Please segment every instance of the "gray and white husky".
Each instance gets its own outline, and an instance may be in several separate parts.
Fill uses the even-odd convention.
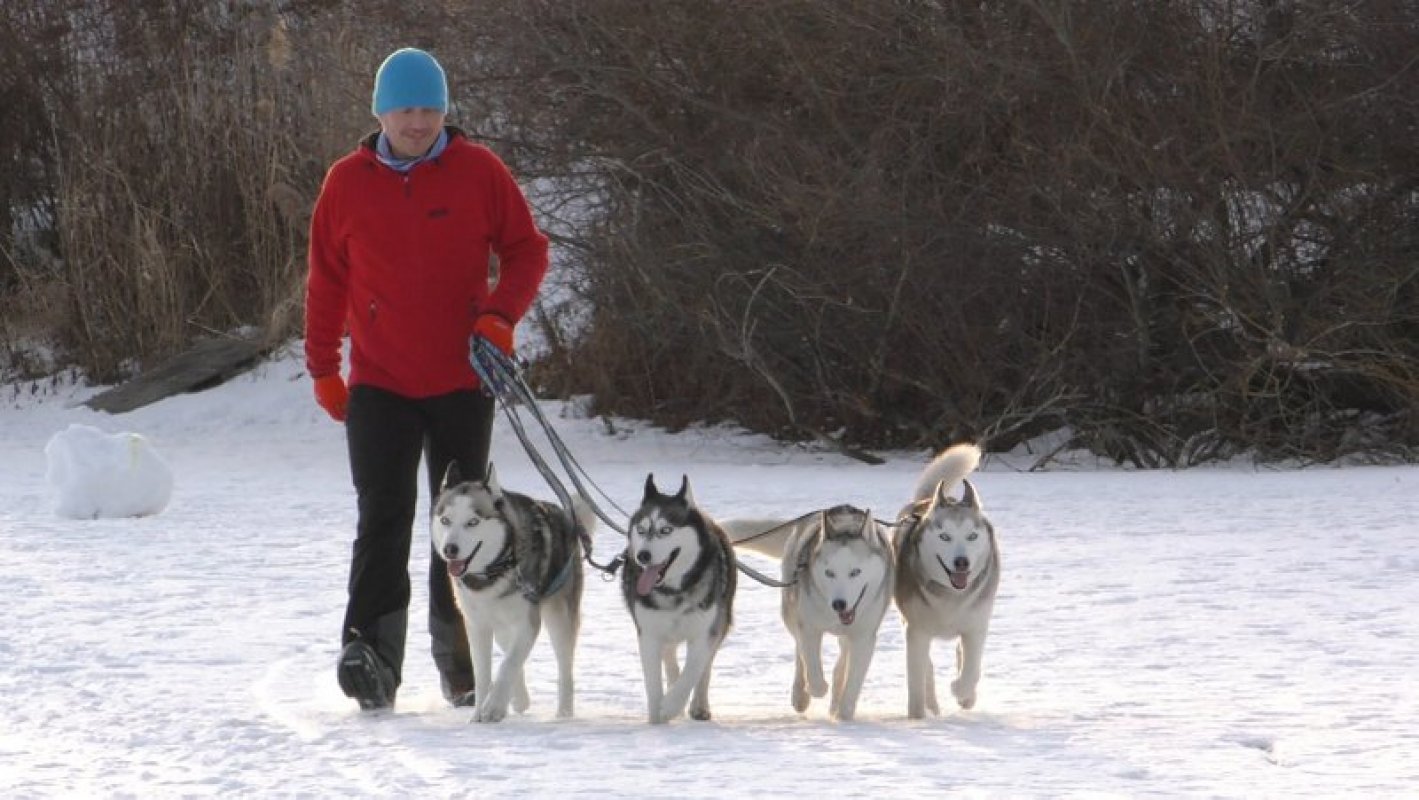
[[[502,489],[490,464],[486,480],[465,480],[455,462],[446,471],[431,517],[432,542],[454,581],[455,595],[465,621],[478,699],[473,720],[494,723],[505,718],[510,701],[519,714],[531,704],[523,674],[526,660],[545,620],[558,668],[558,718],[572,717],[574,708],[573,659],[579,629],[583,576],[580,538],[560,506]],[[575,505],[576,521],[589,532],[596,521],[586,504]],[[497,672],[493,673],[492,658],[494,641],[504,654]]]
[[[973,444],[962,444],[944,450],[922,472],[911,502],[899,514],[895,539],[897,566],[894,597],[905,624],[907,666],[908,718],[923,718],[925,711],[939,713],[929,646],[935,638],[958,639],[956,673],[950,688],[961,708],[970,709],[976,701],[984,647],[1002,570],[997,538],[973,485],[966,478],[978,465],[982,452]],[[949,494],[958,482],[964,486],[962,499],[956,501]]]
[[[824,633],[838,636],[839,654],[833,673],[829,714],[838,720],[853,720],[862,686],[873,657],[880,625],[890,604],[893,584],[894,554],[886,526],[879,524],[869,512],[845,504],[812,513],[753,535],[745,535],[756,525],[755,521],[735,522],[731,534],[737,546],[781,557],[782,593],[781,617],[796,643],[796,667],[791,689],[791,704],[798,713],[806,712],[811,697],[823,697],[830,689],[825,679],[821,652]]]
[[[721,528],[696,506],[687,476],[676,495],[664,495],[656,488],[652,474],[647,477],[642,503],[631,517],[622,580],[622,593],[636,627],[650,723],[661,724],[680,716],[694,692],[688,715],[697,720],[710,720],[709,688],[713,661],[732,623],[732,610],[736,587],[736,562],[734,552]],[[681,671],[676,652],[682,642],[686,647],[685,667]]]

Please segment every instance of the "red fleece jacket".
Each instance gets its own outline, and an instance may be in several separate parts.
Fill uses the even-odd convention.
[[[492,312],[516,324],[533,301],[547,269],[548,240],[537,228],[525,198],[506,166],[494,153],[451,128],[447,148],[438,156],[402,174],[378,162],[371,139],[335,163],[328,172],[315,207],[311,226],[305,311],[306,366],[313,379],[341,371],[341,337],[348,328],[351,341],[349,383],[373,385],[415,399],[478,386],[469,358],[469,339],[477,316]],[[490,253],[498,256],[498,279],[495,289],[489,286]]]

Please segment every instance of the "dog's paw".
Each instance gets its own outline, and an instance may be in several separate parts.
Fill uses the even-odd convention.
[[[821,676],[815,676],[810,681],[809,690],[813,698],[821,698],[826,696],[829,690],[829,686],[826,680]]]
[[[692,706],[689,710],[688,714],[691,719],[699,721],[707,721],[711,719],[711,710],[707,707]]]
[[[854,718],[856,703],[856,697],[851,698],[839,696],[836,693],[830,706],[829,713],[831,718],[840,721],[850,721]]]
[[[792,708],[798,713],[803,714],[807,712],[810,704],[810,698],[805,694],[797,694],[792,697]]]
[[[805,713],[810,703],[810,697],[803,682],[795,680],[791,689],[791,702],[793,709],[799,713]]]
[[[976,702],[976,688],[974,684],[965,686],[961,680],[952,681],[951,688],[952,694],[956,699],[960,707],[967,710],[972,709]]]
[[[506,705],[500,705],[484,708],[480,708],[476,714],[474,720],[480,723],[497,723],[501,721],[506,717],[507,711]]]

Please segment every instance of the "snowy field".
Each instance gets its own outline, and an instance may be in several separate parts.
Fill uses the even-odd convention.
[[[788,706],[793,644],[779,618],[777,591],[741,577],[734,628],[714,668],[711,721],[648,726],[633,629],[615,586],[589,574],[577,664],[577,717],[554,721],[555,672],[545,640],[528,663],[533,709],[498,725],[469,725],[469,711],[444,707],[429,656],[424,613],[425,517],[417,521],[414,600],[404,686],[394,714],[365,716],[337,690],[334,673],[354,512],[341,428],[317,409],[297,360],[288,355],[224,386],[113,417],[75,406],[94,390],[4,387],[0,410],[0,796],[564,797],[1389,797],[1419,793],[1419,467],[1270,470],[1245,465],[1171,473],[1094,469],[1029,473],[993,457],[975,481],[1003,541],[1005,571],[976,709],[962,713],[943,692],[941,718],[907,720],[902,625],[890,610],[855,723],[831,722],[820,699],[802,716]],[[877,467],[722,430],[667,434],[642,425],[575,419],[550,403],[546,409],[592,477],[626,510],[635,504],[648,471],[673,487],[688,472],[701,505],[714,516],[791,515],[844,501],[894,515],[930,454],[898,453]],[[142,433],[169,463],[176,478],[167,510],[148,518],[73,520],[55,515],[56,494],[46,482],[45,444],[72,423]],[[493,454],[505,487],[551,496],[501,419]],[[942,690],[952,648],[940,643],[934,651]],[[617,534],[597,532],[598,556],[618,550]],[[745,560],[772,573],[777,565],[750,554]]]

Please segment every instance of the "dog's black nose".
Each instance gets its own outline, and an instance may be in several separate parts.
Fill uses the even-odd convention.
[[[636,558],[639,563],[644,565],[650,563],[651,555],[648,550],[642,550],[637,553]]]
[[[457,545],[449,543],[443,547],[442,552],[445,558],[452,559],[456,559],[459,551]]]
[[[954,559],[953,564],[955,571],[960,572],[968,571],[970,567],[969,559],[963,556],[959,556]]]
[[[847,606],[846,602],[842,599],[834,599],[831,604],[831,608],[836,612],[842,612]]]

